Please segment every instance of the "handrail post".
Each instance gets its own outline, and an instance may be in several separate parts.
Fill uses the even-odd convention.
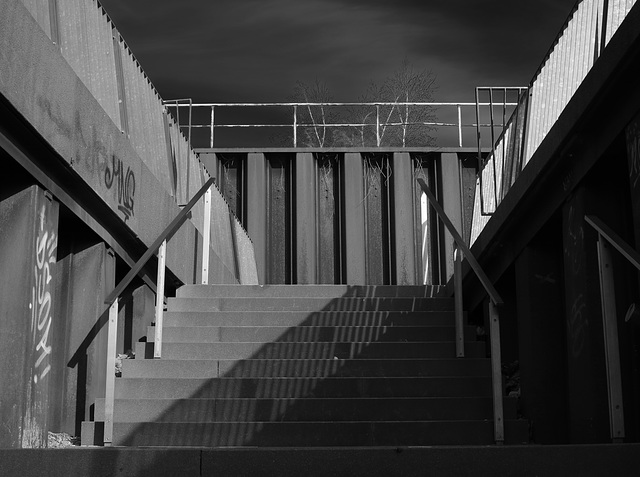
[[[165,239],[160,246],[158,253],[158,262],[157,285],[156,298],[155,321],[154,354],[154,358],[161,358],[162,346],[163,317],[164,305],[164,290],[165,274],[166,252],[167,241]]]
[[[457,105],[458,121],[458,131],[459,147],[462,147],[462,129],[461,110],[461,105],[459,104]]]
[[[456,348],[456,357],[461,358],[465,356],[464,343],[464,322],[462,288],[462,252],[457,246],[454,252],[454,289],[455,311]]]
[[[111,446],[113,439],[113,426],[114,410],[115,388],[116,347],[117,337],[118,313],[118,306],[119,300],[116,298],[109,308],[107,335],[106,383],[105,398],[105,406],[104,411],[105,415],[104,430],[104,446]]]
[[[214,146],[214,134],[215,116],[214,114],[215,106],[211,106],[210,123],[210,147],[213,148]]]
[[[492,379],[494,426],[494,438],[496,445],[502,445],[504,442],[504,422],[503,399],[503,388],[502,383],[501,360],[500,334],[499,315],[498,309],[493,300],[489,300],[490,341]]]
[[[293,146],[297,148],[297,105],[294,105],[293,108]]]
[[[622,392],[622,383],[617,322],[617,315],[615,299],[615,292],[612,257],[609,243],[600,233],[597,244],[598,255],[604,338],[609,407],[610,429],[612,442],[622,442],[625,436],[624,411]]]
[[[380,133],[380,105],[376,105],[376,136],[377,146],[379,147],[381,142]]]
[[[208,284],[209,268],[210,244],[211,209],[212,190],[210,185],[204,196],[204,212],[203,235],[202,269],[201,282],[204,285]]]

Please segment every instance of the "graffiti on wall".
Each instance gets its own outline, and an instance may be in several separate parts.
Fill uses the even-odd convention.
[[[90,132],[85,131],[80,113],[76,111],[72,122],[67,118],[59,105],[54,105],[49,99],[42,97],[38,101],[38,105],[46,114],[56,127],[56,132],[75,146],[69,161],[72,166],[77,164],[91,176],[98,178],[107,189],[113,193],[114,198],[117,202],[117,208],[123,215],[125,222],[134,216],[134,198],[136,187],[136,177],[130,166],[125,166],[122,159],[110,153],[112,149],[99,136],[96,128],[91,128]]]
[[[51,268],[56,261],[57,237],[53,230],[48,230],[45,226],[45,207],[43,204],[39,219],[39,228],[36,240],[36,259],[34,269],[34,284],[32,288],[32,299],[31,303],[32,313],[32,323],[31,327],[36,345],[35,353],[37,357],[35,362],[34,381],[36,383],[47,375],[51,368],[48,358],[52,350],[49,339],[52,317],[51,311],[52,305],[52,287],[50,283],[52,278]]]
[[[107,162],[104,175],[104,183],[108,190],[113,190],[118,204],[118,210],[122,212],[124,217],[125,222],[134,215],[134,199],[136,184],[135,175],[129,166],[125,167],[121,160],[112,155],[110,164]]]
[[[634,190],[640,178],[640,124],[637,118],[627,127],[626,132],[627,153],[629,164],[629,178],[632,189]]]

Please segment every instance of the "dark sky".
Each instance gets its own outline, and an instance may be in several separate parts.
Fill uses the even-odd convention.
[[[164,99],[192,97],[195,101],[218,102],[281,102],[289,99],[296,81],[310,82],[317,78],[327,83],[336,101],[356,101],[371,81],[380,81],[399,67],[405,57],[418,69],[426,68],[436,74],[439,87],[434,98],[439,101],[474,101],[474,86],[520,86],[529,82],[569,13],[576,0],[186,0],[100,0]]]

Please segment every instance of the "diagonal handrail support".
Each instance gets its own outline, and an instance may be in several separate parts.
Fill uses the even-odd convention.
[[[211,187],[214,182],[214,178],[209,178],[205,183],[164,230],[134,265],[127,274],[118,284],[104,301],[108,308],[107,347],[107,371],[105,389],[104,446],[111,446],[113,439],[113,430],[115,387],[115,367],[118,318],[118,302],[121,294],[141,271],[151,257],[159,250],[158,265],[158,282],[156,292],[156,326],[154,342],[154,358],[159,358],[162,344],[162,316],[164,297],[164,282],[166,243],[177,231],[191,214],[191,210],[199,200]],[[208,228],[202,231],[208,236]]]
[[[597,217],[592,215],[585,216],[585,221],[590,225],[602,236],[617,250],[636,268],[640,271],[640,254],[629,245],[615,232],[601,220]]]
[[[618,326],[618,313],[616,308],[614,266],[611,248],[618,250],[636,269],[640,270],[640,254],[635,250],[597,216],[585,216],[585,221],[598,232],[597,250],[598,254],[599,274],[603,327],[603,332],[609,408],[610,434],[613,442],[622,442],[625,436],[624,404]]]
[[[423,179],[416,179],[422,190],[426,195],[431,205],[448,230],[463,253],[464,258],[466,258],[469,264],[478,277],[481,283],[487,292],[494,304],[499,305],[505,304],[503,300],[479,264],[461,236],[460,236],[455,227]]]
[[[131,269],[129,272],[114,289],[105,300],[105,304],[110,306],[114,302],[146,264],[151,257],[157,252],[163,242],[170,239],[187,219],[193,207],[214,182],[214,178],[209,178],[206,182],[174,219],[164,230]],[[164,293],[161,289],[156,293]]]
[[[478,277],[490,298],[489,305],[489,312],[492,388],[494,425],[494,438],[496,445],[504,444],[504,418],[500,340],[500,332],[498,306],[504,303],[502,299],[447,215],[423,179],[419,178],[417,181],[439,218],[443,222],[459,248],[456,258],[456,266],[454,279],[456,299],[456,334],[458,342],[460,335],[464,341],[463,329],[460,317],[462,313],[461,257],[459,252],[461,251]],[[459,353],[459,346],[457,345],[457,356],[462,357],[464,353]]]

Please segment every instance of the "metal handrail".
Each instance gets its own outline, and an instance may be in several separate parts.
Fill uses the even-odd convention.
[[[483,270],[428,186],[422,178],[416,180],[438,216],[443,223],[466,258],[474,272],[475,272],[490,298],[489,306],[490,338],[493,400],[494,422],[494,439],[497,445],[504,444],[504,418],[502,380],[500,337],[498,306],[504,303],[501,297]],[[457,253],[454,282],[454,286],[456,313],[456,353],[458,357],[464,357],[464,329],[462,321],[462,305],[461,254]]]
[[[610,428],[612,442],[622,442],[625,436],[624,409],[618,330],[613,263],[610,246],[614,248],[636,268],[640,271],[640,254],[629,245],[597,216],[585,216],[585,221],[597,231],[598,235],[597,245],[602,311],[604,347],[605,353],[608,395]]]
[[[215,178],[209,178],[201,188],[192,198],[188,203],[158,237],[109,295],[105,300],[105,304],[110,306],[121,294],[135,277],[139,273],[149,260],[158,250],[163,242],[171,238],[189,217],[191,210],[198,201],[214,182]]]
[[[113,424],[115,389],[115,370],[118,312],[118,300],[122,293],[142,270],[152,256],[158,251],[158,273],[156,295],[156,319],[154,347],[154,358],[159,358],[162,341],[162,318],[164,302],[164,287],[166,243],[180,228],[189,217],[192,209],[204,194],[205,196],[205,225],[203,247],[203,279],[209,265],[204,263],[206,259],[208,263],[209,233],[207,217],[210,213],[210,201],[211,187],[215,179],[210,177],[205,183],[163,231],[107,297],[104,302],[109,308],[107,354],[107,367],[105,399],[104,445],[111,445],[113,436]]]
[[[456,127],[458,131],[458,145],[462,148],[462,129],[469,127],[490,127],[492,124],[462,123],[462,107],[475,108],[479,106],[488,107],[491,103],[465,102],[392,102],[385,101],[371,102],[300,102],[246,103],[194,103],[189,100],[163,100],[164,107],[175,107],[179,118],[179,108],[189,107],[189,124],[178,124],[180,128],[188,128],[190,137],[191,128],[208,128],[210,132],[210,147],[214,148],[214,130],[221,128],[293,128],[293,146],[297,148],[297,129],[301,127],[325,128],[332,127],[363,127],[376,126],[376,145],[380,146],[384,129],[388,126],[404,126],[419,125],[435,127]],[[221,124],[215,122],[215,109],[221,107],[281,107],[292,108],[293,115],[292,124]],[[376,108],[376,123],[342,123],[316,122],[312,116],[312,121],[303,123],[299,121],[298,107],[338,107],[366,106]],[[389,107],[396,107],[411,106],[432,108],[447,107],[457,107],[457,122],[427,121],[399,121],[380,120],[380,107]],[[204,108],[211,108],[210,123],[193,124],[191,118],[191,111],[195,108]],[[505,101],[503,106],[517,106],[517,103]]]

